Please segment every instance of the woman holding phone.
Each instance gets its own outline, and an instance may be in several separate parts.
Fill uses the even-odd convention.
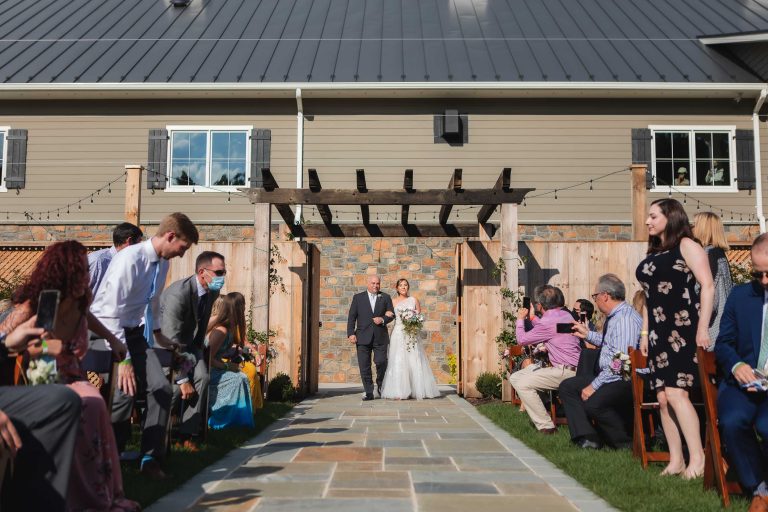
[[[77,434],[67,496],[67,509],[72,510],[132,511],[141,509],[138,504],[125,498],[118,454],[109,412],[99,391],[88,382],[79,362],[88,350],[88,328],[109,340],[117,360],[125,357],[125,347],[96,320],[89,318],[88,309],[92,298],[89,286],[89,277],[86,248],[76,240],[56,243],[47,248],[30,275],[15,294],[13,311],[0,326],[0,331],[9,331],[35,314],[42,296],[44,304],[38,316],[38,323],[48,317],[52,330],[44,335],[41,345],[27,349],[32,360],[44,354],[55,355],[59,382],[67,385],[80,396],[82,403],[81,419]],[[59,300],[55,308],[57,291]]]
[[[709,323],[713,308],[714,287],[707,256],[703,248],[694,240],[688,218],[682,205],[674,199],[660,199],[651,203],[646,223],[649,235],[647,256],[636,269],[636,277],[644,289],[647,302],[640,339],[640,350],[648,359],[651,388],[655,390],[660,409],[662,423],[669,447],[670,461],[662,475],[681,474],[686,480],[702,476],[704,469],[704,453],[701,441],[698,416],[690,400],[690,392],[699,386],[696,353],[697,346],[707,348],[710,344]],[[690,455],[687,467],[684,459],[681,436],[684,438]],[[698,294],[697,281],[702,291]]]

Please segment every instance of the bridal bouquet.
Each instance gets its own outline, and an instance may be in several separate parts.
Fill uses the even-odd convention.
[[[416,346],[418,333],[422,330],[425,319],[424,315],[415,311],[414,309],[406,308],[401,311],[399,315],[406,335],[406,348],[409,351]]]
[[[53,384],[58,382],[58,377],[57,366],[55,358],[47,356],[44,356],[39,359],[30,361],[26,373],[29,385],[38,385]]]
[[[630,380],[631,374],[631,368],[630,359],[628,355],[621,352],[616,352],[613,357],[610,364],[610,368],[613,373],[622,377],[622,379],[626,381]]]

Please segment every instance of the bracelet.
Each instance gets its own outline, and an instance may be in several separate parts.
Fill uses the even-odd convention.
[[[130,359],[125,359],[118,364],[121,366],[128,366],[132,365],[132,363]]]
[[[646,330],[641,330],[640,332],[640,336],[646,336],[648,335],[648,331]]]
[[[47,355],[49,352],[49,347],[48,347],[46,339],[43,337],[42,339],[41,337],[42,347],[42,353],[43,355]]]

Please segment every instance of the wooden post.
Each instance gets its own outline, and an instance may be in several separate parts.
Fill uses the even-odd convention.
[[[253,322],[253,328],[258,332],[269,332],[269,302],[270,292],[269,288],[271,236],[271,205],[267,203],[255,203],[254,208],[254,233],[252,267],[252,300],[250,305]],[[268,369],[265,378],[265,383],[268,382]]]
[[[518,242],[518,206],[515,204],[501,204],[501,222],[500,226],[501,234],[501,256],[506,268],[501,286],[513,291],[518,290],[518,269],[519,265]],[[507,402],[512,400],[512,390],[509,381],[505,378],[502,382],[502,400]],[[502,321],[503,324],[507,322]]]
[[[632,164],[631,169],[632,197],[632,240],[637,241],[645,241],[648,237],[648,232],[645,224],[645,220],[647,212],[647,197],[646,180],[647,164]]]
[[[140,226],[141,192],[141,188],[142,174],[144,167],[140,165],[126,165],[125,168],[127,176],[126,182],[125,195],[124,215],[125,221]]]

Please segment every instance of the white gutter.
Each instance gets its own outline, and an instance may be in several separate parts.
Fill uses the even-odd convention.
[[[762,107],[768,93],[768,87],[764,87],[756,102],[752,117],[753,123],[755,179],[756,187],[756,210],[760,228],[760,233],[766,233],[766,220],[763,209],[762,177],[761,166],[761,154],[759,130],[759,112]]]
[[[302,89],[297,87],[295,91],[295,95],[297,106],[297,141],[296,145],[297,149],[296,160],[296,185],[299,189],[303,188],[303,162],[304,122],[302,94]],[[302,206],[297,204],[295,214],[295,224],[301,224]]]
[[[698,41],[705,45],[732,44],[755,42],[763,42],[768,41],[768,32],[759,32],[761,33],[747,34],[738,34],[727,36],[722,36],[700,37]]]

